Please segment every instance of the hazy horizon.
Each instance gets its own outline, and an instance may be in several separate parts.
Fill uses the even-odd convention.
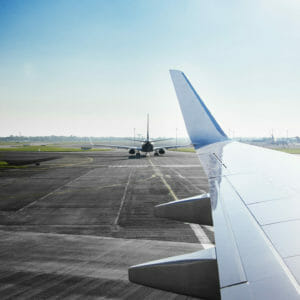
[[[111,138],[116,139],[128,139],[128,138],[133,140],[133,136],[127,135],[129,136],[89,136],[67,135],[30,135],[26,136],[20,135],[10,135],[8,136],[0,136],[0,139],[11,138],[9,137],[20,138],[34,138],[32,139],[40,138],[61,137],[69,138],[72,137],[80,139],[107,139]],[[251,139],[271,139],[273,135],[268,135],[270,136],[237,136],[229,137],[233,139],[244,139],[242,140]],[[299,136],[276,136],[274,133],[273,138],[276,139],[287,139],[299,138]],[[176,136],[169,135],[171,136],[150,136],[150,140],[159,138],[176,139]],[[144,134],[138,134],[134,137],[137,139],[146,139],[146,135]],[[189,141],[189,137],[187,135],[183,136],[177,136],[177,139],[188,139]]]

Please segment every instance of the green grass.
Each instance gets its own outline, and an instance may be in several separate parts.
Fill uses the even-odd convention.
[[[20,145],[23,145],[23,143],[11,142],[6,142],[0,141],[0,145],[18,145],[16,146]]]
[[[300,148],[271,148],[274,150],[280,151],[292,154],[300,154]]]
[[[194,148],[176,148],[172,149],[169,149],[169,151],[185,152],[195,152]]]
[[[4,161],[0,161],[0,169],[18,169],[25,168],[28,166],[22,165],[11,165]]]
[[[107,148],[98,148],[87,150],[83,150],[79,148],[72,148],[53,146],[26,146],[24,147],[22,146],[20,147],[0,148],[0,151],[8,151],[12,152],[16,151],[20,151],[43,152],[77,152],[96,151],[111,151],[111,149]]]

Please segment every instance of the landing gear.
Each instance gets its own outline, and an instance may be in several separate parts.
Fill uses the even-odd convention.
[[[159,156],[159,153],[158,152],[154,152],[154,156]]]
[[[136,154],[136,158],[139,159],[141,156],[140,152],[137,152]]]

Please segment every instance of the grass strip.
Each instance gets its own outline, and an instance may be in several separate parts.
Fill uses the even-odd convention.
[[[293,154],[300,154],[300,148],[273,148],[271,149],[275,150],[288,153]]]
[[[78,152],[97,151],[111,151],[111,149],[107,148],[97,148],[93,149],[85,150],[78,148],[57,147],[51,146],[26,146],[24,147],[16,147],[4,148],[0,148],[0,151],[11,152],[19,151],[22,152],[22,151],[25,152]]]

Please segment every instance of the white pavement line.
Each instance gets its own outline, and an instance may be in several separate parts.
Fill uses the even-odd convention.
[[[152,166],[150,165],[141,164],[139,165],[111,165],[97,164],[93,164],[93,167],[113,168],[151,168]],[[168,165],[156,164],[158,165],[154,165],[154,166],[164,168],[170,168],[174,167],[179,168],[201,168],[201,166],[199,165],[177,165],[179,164],[173,165]],[[91,166],[87,164],[86,164],[82,164],[79,166]],[[66,165],[61,165],[62,167]],[[197,178],[199,177],[194,177]],[[199,178],[201,178],[200,176]]]
[[[114,222],[114,225],[118,225],[120,216],[121,214],[122,209],[124,205],[126,196],[127,195],[128,185],[129,187],[131,177],[133,172],[133,169],[131,169],[128,178],[127,182],[125,186],[124,192],[122,197],[121,200],[120,206],[118,211],[117,216]]]
[[[168,184],[163,175],[157,167],[157,165],[154,165],[150,157],[149,156],[149,160],[151,165],[152,166],[155,173],[161,180],[166,187],[169,191],[169,192],[173,198],[174,200],[178,200],[177,196],[176,195],[169,184]]]
[[[18,210],[15,212],[20,212],[29,207],[33,205],[37,202],[42,200],[55,193],[61,189],[63,187],[71,183],[72,183],[82,177],[93,171],[95,169],[91,169],[93,170],[90,170],[84,174],[80,176],[75,178],[68,182],[63,184],[56,189],[47,194],[36,200],[32,202]]]
[[[186,223],[186,224],[190,225],[190,226],[198,240],[205,250],[206,249],[210,248],[215,246],[212,244],[202,244],[203,240],[208,241],[210,241],[208,237],[203,230],[200,225],[196,224]],[[168,184],[163,175],[157,168],[157,165],[154,165],[150,157],[149,159],[150,163],[152,166],[157,176],[160,177],[161,180],[168,189],[170,193],[175,201],[179,199],[177,197],[176,195],[169,184]]]
[[[177,170],[172,168],[171,170],[179,177],[185,181],[189,184],[191,185],[191,181],[189,180],[190,179],[184,176],[178,171]],[[201,189],[193,184],[192,185],[194,188],[195,186],[197,190],[201,193],[208,193],[205,190]]]
[[[176,170],[174,169],[171,170],[179,176],[177,177],[179,177],[186,180],[186,178]]]
[[[208,237],[202,228],[199,224],[196,224],[186,223],[189,224],[194,233],[204,249],[208,249],[212,247],[214,247],[214,245],[210,243],[210,241]],[[191,182],[178,171],[174,169],[171,170],[181,178],[190,184]],[[205,191],[197,187],[197,188],[201,193],[205,193]],[[206,243],[203,243],[203,241],[206,241]]]
[[[117,168],[149,168],[152,166],[150,165],[141,164],[137,165],[132,165],[128,164],[130,165],[94,165],[92,166],[99,167]],[[177,165],[179,164],[173,165],[168,165],[156,164],[156,165],[152,163],[152,165],[156,167],[169,168],[173,167],[180,168],[201,168],[201,166],[199,165]]]
[[[203,242],[203,240],[211,241],[209,239],[203,230],[200,225],[196,224],[189,224],[191,228],[194,232],[196,236],[200,242]],[[214,247],[214,244],[208,243],[201,243],[204,249],[208,249]]]

